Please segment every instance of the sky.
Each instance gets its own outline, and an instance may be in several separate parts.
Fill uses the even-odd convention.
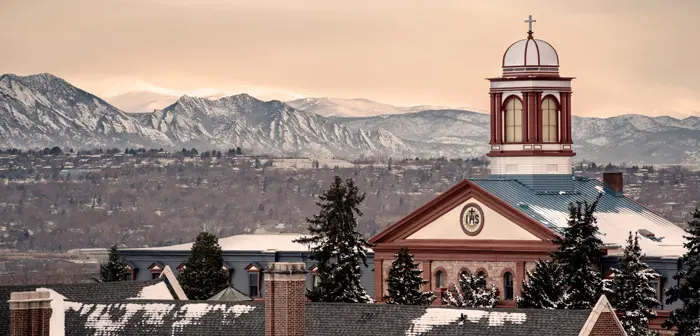
[[[549,41],[559,52],[562,76],[573,76],[573,110],[576,115],[604,117],[630,113],[679,116],[700,115],[700,45],[696,42],[700,32],[700,0],[599,0],[573,1],[551,0],[513,1],[431,0],[18,0],[1,0],[0,5],[0,72],[22,75],[49,72],[103,98],[143,90],[166,94],[206,95],[217,92],[234,93],[244,92],[267,99],[285,100],[302,97],[365,98],[396,105],[430,105],[488,107],[488,77],[500,76],[502,55],[510,44],[526,36],[528,15],[533,15],[535,37]]]

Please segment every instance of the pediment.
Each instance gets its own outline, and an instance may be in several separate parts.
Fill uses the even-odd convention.
[[[465,180],[434,199],[369,240],[374,244],[408,242],[412,243],[447,241],[457,242],[464,241],[481,241],[485,242],[512,241],[549,241],[556,236],[551,230],[468,180]]]
[[[405,238],[410,240],[417,239],[474,240],[530,240],[538,241],[542,240],[495,210],[491,208],[475,197],[471,197],[428,223]]]

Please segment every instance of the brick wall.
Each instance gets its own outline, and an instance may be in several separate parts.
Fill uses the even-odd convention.
[[[50,330],[50,320],[52,311],[50,307],[50,296],[49,292],[13,292],[10,297],[10,336],[49,336]]]
[[[269,263],[265,276],[265,285],[267,290],[265,296],[265,324],[266,336],[303,336],[305,333],[305,316],[304,312],[306,299],[305,295],[306,291],[306,271],[304,263]]]
[[[601,313],[598,319],[592,329],[590,336],[625,336],[624,332],[615,320],[612,312],[607,311]]]

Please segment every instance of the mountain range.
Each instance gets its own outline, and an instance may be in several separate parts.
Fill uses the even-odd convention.
[[[463,157],[483,155],[488,149],[489,119],[487,114],[461,109],[449,109],[431,106],[399,107],[363,99],[306,98],[288,102],[259,100],[247,94],[242,94],[213,99],[183,96],[165,108],[146,113],[126,113],[96,96],[73,86],[64,80],[49,74],[22,76],[7,74],[0,76],[0,147],[39,147],[59,145],[77,148],[96,147],[159,147],[173,149],[188,147],[225,149],[240,146],[256,153],[291,156],[356,158],[360,156],[427,157]],[[622,162],[656,164],[700,164],[700,116],[682,119],[636,115],[623,115],[609,118],[573,117],[574,146],[579,158],[601,162]]]

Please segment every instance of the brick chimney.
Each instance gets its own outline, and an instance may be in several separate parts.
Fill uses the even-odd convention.
[[[604,172],[603,175],[603,183],[605,188],[616,196],[623,196],[623,176],[621,172]]]
[[[50,336],[50,323],[52,311],[50,303],[51,301],[50,293],[46,291],[34,291],[30,292],[15,292],[11,293],[9,302],[10,308],[10,336]]]
[[[265,322],[266,336],[301,336],[305,335],[306,274],[307,272],[305,263],[299,262],[290,263],[288,262],[274,262],[268,264],[264,275],[265,287]]]

